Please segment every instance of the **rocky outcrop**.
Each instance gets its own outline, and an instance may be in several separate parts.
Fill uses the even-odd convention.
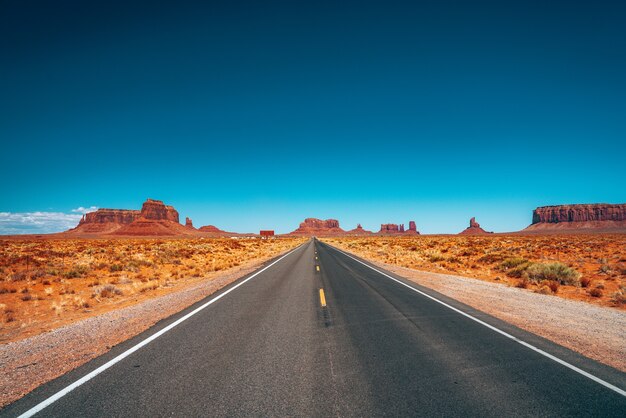
[[[304,222],[300,223],[299,228],[291,232],[290,235],[340,235],[346,232],[340,228],[338,220],[332,219],[323,220],[315,218],[308,218],[304,220]]]
[[[160,236],[193,235],[196,229],[185,227],[179,223],[179,213],[171,206],[165,205],[161,200],[147,199],[143,204],[141,210],[105,209],[98,209],[97,211],[85,214],[77,226],[67,233],[77,235],[113,235],[136,236]]]
[[[215,226],[211,225],[207,225],[199,228],[198,227],[198,231],[202,232],[211,233],[224,233],[226,232],[220,229]]]
[[[103,224],[107,223],[128,224],[139,218],[141,216],[141,212],[137,210],[107,209],[102,208],[92,212],[85,214],[79,222],[79,226],[87,224]]]
[[[189,217],[186,217],[185,224],[186,227],[191,228],[195,228],[193,227],[193,223],[192,221]]]
[[[411,235],[418,235],[419,233],[416,228],[416,225],[414,221],[409,221],[409,229],[405,230],[404,224],[381,224],[381,228],[378,234],[385,235],[404,235],[402,234]]]
[[[575,205],[564,205],[539,207],[533,211],[533,215],[532,224],[543,223],[579,222],[594,221],[626,221],[626,204],[577,204]]]
[[[155,220],[166,220],[174,222],[179,223],[179,215],[177,211],[171,206],[165,205],[162,201],[150,199],[147,199],[143,204],[141,212],[141,216],[146,219]]]
[[[374,233],[371,231],[366,230],[360,225],[362,224],[357,224],[357,227],[354,229],[350,230],[345,233],[348,235],[370,235]]]
[[[384,234],[390,234],[399,233],[400,231],[400,225],[398,224],[381,224],[381,227],[379,233]]]
[[[485,231],[485,230],[481,228],[479,223],[476,222],[475,217],[472,217],[469,222],[469,227],[467,228],[463,231],[458,234],[461,235],[483,235],[493,233],[491,232]]]
[[[626,229],[626,204],[609,204],[601,203],[599,204],[582,204],[562,205],[538,207],[533,212],[532,224],[524,231],[547,230],[586,229],[599,230]]]

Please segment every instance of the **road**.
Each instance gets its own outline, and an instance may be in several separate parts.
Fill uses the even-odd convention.
[[[373,270],[367,264],[313,239],[252,277],[243,278],[229,287],[118,346],[105,355],[45,385],[1,411],[1,416],[18,416],[56,394],[59,399],[42,409],[38,415],[45,416],[330,416],[622,416],[626,415],[626,396],[602,384],[606,382],[624,390],[626,386],[626,374],[600,364],[392,274]],[[82,384],[60,397],[58,393],[83,377]],[[585,376],[570,367],[577,367],[590,374]],[[321,288],[327,306],[322,307]],[[105,370],[93,373],[104,364]]]

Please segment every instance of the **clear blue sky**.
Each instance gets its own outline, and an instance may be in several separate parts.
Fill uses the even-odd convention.
[[[24,219],[31,212],[70,214],[79,207],[138,208],[147,197],[162,199],[199,225],[214,224],[227,230],[244,231],[273,228],[280,232],[292,231],[304,217],[337,218],[346,230],[361,222],[365,228],[378,230],[380,223],[417,221],[418,229],[427,233],[461,231],[473,215],[487,230],[512,231],[529,225],[533,207],[555,203],[626,202],[626,7],[624,2],[519,1],[337,2],[158,2],[14,1],[0,3],[0,173],[1,177],[0,210],[5,219]],[[21,221],[10,230],[37,231],[51,229]]]

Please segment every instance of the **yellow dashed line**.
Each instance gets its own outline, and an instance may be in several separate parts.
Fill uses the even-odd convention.
[[[324,292],[323,288],[320,288],[319,291],[320,303],[322,308],[326,307],[326,301]]]
[[[320,269],[319,265],[316,265],[316,271],[319,272],[320,270]]]

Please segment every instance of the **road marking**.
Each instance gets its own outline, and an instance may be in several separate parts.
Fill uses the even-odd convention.
[[[316,261],[318,258],[316,255],[315,257]]]
[[[51,396],[19,416],[21,418],[31,417],[69,393],[73,390],[90,380],[138,350],[156,339],[220,299],[271,267],[302,247],[302,244],[255,273],[240,283],[227,290],[174,322],[112,359],[55,394]]]
[[[316,265],[316,271],[319,272],[320,270],[320,269],[319,265]]]
[[[365,266],[390,279],[422,295],[460,314],[498,333],[546,357],[584,376],[592,380],[621,395],[626,397],[626,391],[587,372],[569,363],[518,338],[452,306],[395,278],[367,264],[345,252],[334,247],[330,247]]]
[[[324,292],[323,288],[320,288],[319,291],[320,303],[322,308],[325,308],[326,306],[326,301]]]

